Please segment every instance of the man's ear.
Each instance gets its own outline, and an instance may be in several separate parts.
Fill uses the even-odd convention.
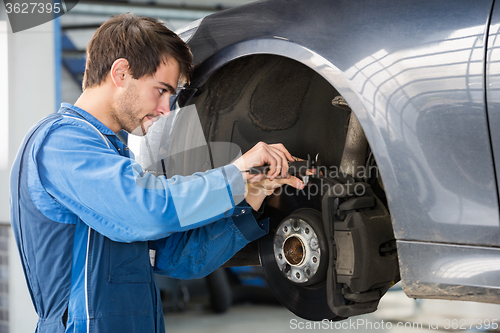
[[[120,58],[116,60],[115,60],[112,66],[109,74],[114,85],[118,87],[125,87],[126,83],[127,83],[129,78],[126,76],[130,76],[129,65],[128,60],[124,58]]]

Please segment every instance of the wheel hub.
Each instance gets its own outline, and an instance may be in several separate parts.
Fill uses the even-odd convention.
[[[282,222],[275,233],[273,246],[275,259],[280,271],[291,281],[295,283],[307,283],[316,273],[320,265],[321,257],[321,251],[317,234],[308,222],[300,218],[289,218]]]

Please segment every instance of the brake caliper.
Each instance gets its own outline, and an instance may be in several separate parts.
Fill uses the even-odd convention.
[[[393,284],[399,280],[399,269],[394,236],[389,212],[373,192],[369,184],[356,182],[352,179],[340,181],[329,179],[330,186],[323,197],[322,204],[323,220],[329,247],[330,259],[327,275],[327,283],[328,305],[335,314],[344,317],[358,315],[375,311],[381,298]]]

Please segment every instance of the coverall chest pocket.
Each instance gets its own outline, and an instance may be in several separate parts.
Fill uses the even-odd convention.
[[[108,282],[113,283],[151,283],[151,268],[149,256],[149,248],[147,242],[121,243],[119,242],[109,241],[109,261]]]

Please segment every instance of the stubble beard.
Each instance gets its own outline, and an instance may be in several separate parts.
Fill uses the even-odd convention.
[[[146,131],[143,124],[142,119],[138,118],[135,111],[139,108],[137,104],[138,98],[137,90],[135,84],[131,84],[121,95],[116,98],[113,104],[112,115],[115,121],[119,124],[121,128],[127,132],[138,136],[142,136],[146,135]]]

